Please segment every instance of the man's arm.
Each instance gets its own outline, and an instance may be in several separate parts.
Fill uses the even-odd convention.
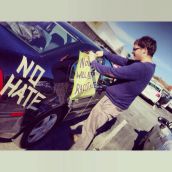
[[[124,66],[117,68],[110,67],[104,66],[100,64],[96,61],[94,60],[91,64],[91,66],[95,69],[102,75],[108,76],[114,78],[118,79],[135,80],[141,77],[142,77],[142,72],[140,72],[144,69],[140,69],[140,66],[136,64],[125,66]]]
[[[106,58],[112,62],[121,66],[123,66],[127,65],[128,61],[128,59],[123,57],[119,56],[118,55],[107,52],[105,52],[104,50],[103,55],[107,57]]]

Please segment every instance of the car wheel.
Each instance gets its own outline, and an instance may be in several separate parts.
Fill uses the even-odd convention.
[[[27,147],[31,146],[39,141],[45,137],[48,133],[48,132],[52,130],[55,125],[56,124],[60,123],[62,120],[63,119],[60,111],[56,111],[56,112],[53,111],[37,118],[32,125],[31,125],[24,131],[23,136],[20,142],[20,146],[23,148],[27,148]],[[58,112],[59,114],[55,113]]]

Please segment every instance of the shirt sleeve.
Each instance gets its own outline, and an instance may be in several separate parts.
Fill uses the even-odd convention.
[[[140,63],[133,64],[126,66],[124,66],[117,68],[110,67],[99,64],[97,61],[93,61],[91,64],[91,66],[95,69],[102,75],[108,76],[114,78],[118,79],[133,80],[140,79],[138,78],[142,77],[142,73],[144,69],[142,69],[142,66],[138,64]]]
[[[106,58],[112,62],[121,66],[123,66],[127,65],[128,61],[129,60],[125,58],[117,55],[115,54],[114,54],[104,51],[104,56],[105,54]]]

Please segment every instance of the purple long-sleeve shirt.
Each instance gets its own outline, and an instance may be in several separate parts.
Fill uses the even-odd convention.
[[[114,84],[114,85],[107,87],[106,92],[106,94],[108,97],[115,105],[124,110],[128,108],[135,98],[142,92],[149,82],[153,75],[154,74],[156,65],[152,63],[148,62],[143,62],[131,60],[118,56],[114,54],[107,53],[103,53],[107,58],[108,59],[114,63],[119,65],[122,67],[117,68],[109,67],[102,65],[95,60],[91,63],[91,66],[97,70],[101,75],[104,75],[112,77],[117,79],[117,80]]]

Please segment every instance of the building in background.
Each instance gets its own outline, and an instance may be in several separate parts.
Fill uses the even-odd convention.
[[[109,22],[70,22],[73,26],[82,32],[101,47],[109,51],[120,55],[124,57],[130,57],[129,53],[124,49],[124,43],[122,42],[118,39],[116,34],[112,29],[108,23]]]

